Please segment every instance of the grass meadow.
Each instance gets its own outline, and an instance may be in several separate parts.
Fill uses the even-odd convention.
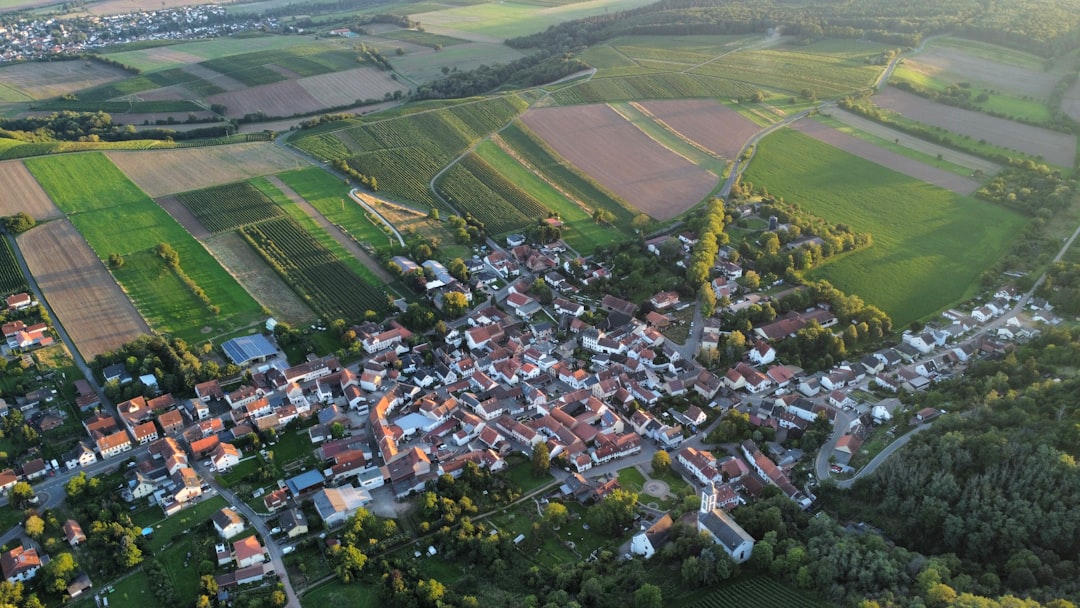
[[[1053,113],[1045,102],[1034,99],[1026,99],[1020,96],[1007,94],[994,90],[973,86],[969,89],[973,106],[981,111],[1040,124],[1048,122],[1053,118]],[[921,88],[941,93],[956,83],[922,73],[899,65],[892,75],[892,81],[906,81]],[[975,98],[982,93],[987,93],[988,99],[983,102],[976,102]]]
[[[205,338],[204,327],[220,332],[255,322],[261,317],[261,307],[187,231],[133,183],[101,153],[40,157],[25,163],[52,199],[68,216],[100,259],[106,260],[112,252],[125,256],[125,265],[114,271],[114,276],[147,321],[157,330],[190,340]],[[179,254],[181,268],[222,311],[213,317],[183,283],[154,254],[153,249],[161,242],[169,243]]]
[[[785,128],[762,141],[743,180],[767,188],[769,192],[831,222],[849,224],[855,231],[872,233],[873,246],[837,258],[810,272],[810,278],[830,280],[835,286],[885,310],[899,328],[972,295],[981,273],[1005,252],[1013,235],[1026,223],[1025,218],[1012,211],[935,187],[852,155]]]
[[[342,226],[353,236],[360,241],[369,243],[376,247],[387,245],[387,235],[367,217],[363,208],[350,199],[348,195],[350,187],[334,176],[319,167],[311,167],[279,174],[279,178],[311,204],[324,216],[333,223]]]
[[[301,606],[308,608],[377,608],[384,605],[377,589],[364,582],[358,582],[350,584],[341,583],[336,577],[328,583],[319,586],[304,594],[301,600]]]

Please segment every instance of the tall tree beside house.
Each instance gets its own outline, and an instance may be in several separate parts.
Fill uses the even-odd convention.
[[[550,464],[550,455],[546,444],[540,441],[533,449],[532,459],[533,472],[536,477],[541,477],[547,474]]]

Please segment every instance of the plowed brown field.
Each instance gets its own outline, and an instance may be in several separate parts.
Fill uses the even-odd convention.
[[[656,219],[665,220],[677,216],[703,200],[717,184],[716,177],[659,144],[606,105],[596,104],[531,110],[521,118],[529,128],[542,138],[564,158],[632,205]]]
[[[250,113],[263,112],[267,115],[284,117],[354,104],[359,100],[373,99],[382,100],[385,94],[399,90],[406,91],[408,87],[391,79],[387,73],[371,68],[356,68],[345,71],[301,78],[223,93],[209,97],[208,102],[226,105],[228,117],[241,117]],[[278,72],[287,72],[279,68]]]
[[[21,211],[27,213],[36,219],[41,220],[59,217],[63,215],[43,190],[40,185],[21,161],[5,161],[0,163],[0,199],[0,216],[13,215]]]
[[[987,85],[991,88],[1046,99],[1053,90],[1061,74],[1035,70],[1020,66],[991,60],[948,48],[932,47],[904,61],[905,67],[932,76],[940,76],[947,80],[972,82]]]
[[[17,241],[31,271],[46,298],[81,354],[87,359],[116,348],[151,330],[147,325],[97,256],[93,252],[79,233],[67,219],[59,219],[39,226],[19,236]]]
[[[0,71],[0,80],[6,85],[23,93],[32,99],[39,100],[55,97],[118,80],[131,75],[121,69],[104,65],[97,62],[74,61],[30,62],[3,67]]]
[[[940,128],[978,140],[985,139],[988,143],[1034,156],[1041,155],[1048,163],[1072,168],[1076,153],[1076,136],[1015,122],[981,113],[937,103],[910,93],[903,92],[893,87],[887,87],[884,92],[873,97],[873,102],[879,106],[896,112],[910,119]]]
[[[689,100],[650,101],[640,103],[652,116],[687,138],[727,160],[734,160],[744,143],[759,130],[758,126],[735,111],[711,99]]]
[[[111,151],[106,154],[127,176],[153,198],[223,184],[297,168],[303,161],[268,142],[260,142],[197,148],[139,151]]]

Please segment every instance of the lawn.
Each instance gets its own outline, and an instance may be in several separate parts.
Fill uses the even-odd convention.
[[[630,492],[640,493],[646,481],[644,475],[634,467],[629,467],[618,470],[618,480],[621,488]]]
[[[1004,254],[1014,236],[1027,221],[1015,212],[935,187],[824,144],[800,133],[784,129],[762,140],[745,179],[831,222],[847,224],[857,231],[872,234],[873,246],[838,257],[809,273],[811,279],[826,279],[845,292],[855,294],[888,313],[898,328],[927,317],[939,310],[974,295],[980,274]]]
[[[198,564],[209,556],[199,555],[193,538],[187,537],[183,541],[172,546],[161,555],[160,559],[169,577],[172,581],[177,597],[184,598],[195,598],[199,592],[199,577]],[[192,552],[192,557],[188,559],[188,552]]]
[[[377,608],[383,604],[376,589],[363,583],[344,584],[337,579],[334,579],[328,583],[320,586],[305,594],[301,599],[301,605],[307,608]]]
[[[386,246],[387,235],[367,217],[365,211],[348,196],[350,188],[337,178],[319,167],[311,167],[279,174],[279,178],[317,209],[320,213],[333,223],[342,226],[358,241],[370,243],[374,247]]]
[[[550,472],[540,477],[534,476],[531,461],[527,459],[523,459],[511,465],[506,469],[505,475],[521,488],[524,493],[529,493],[555,480]],[[507,457],[508,462],[515,459]]]
[[[148,575],[140,570],[131,574],[113,586],[115,592],[108,594],[110,608],[142,608],[156,604],[157,600],[153,593]]]
[[[506,178],[527,192],[549,209],[557,213],[565,224],[562,237],[567,243],[582,255],[589,255],[598,247],[610,244],[626,237],[614,227],[597,223],[586,210],[576,203],[570,200],[551,185],[526,168],[492,141],[485,141],[476,148],[476,153]]]
[[[190,340],[205,338],[204,328],[220,333],[256,322],[262,315],[260,306],[181,225],[144,193],[101,153],[88,153],[31,159],[25,163],[45,190],[59,207],[64,210],[98,256],[104,261],[114,252],[125,256],[125,265],[113,271],[116,279],[154,329]],[[160,243],[169,243],[179,254],[181,268],[207,295],[212,303],[221,309],[217,316],[212,315],[175,274],[163,266],[157,267],[153,249]]]
[[[187,508],[172,516],[161,520],[149,527],[153,527],[154,531],[149,540],[150,549],[156,552],[159,551],[168,544],[173,541],[174,537],[182,540],[185,533],[195,526],[201,525],[208,521],[213,513],[228,505],[226,501],[222,496],[215,496],[202,501],[195,506]]]

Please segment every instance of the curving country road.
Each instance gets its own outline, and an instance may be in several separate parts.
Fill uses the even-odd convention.
[[[923,423],[895,440],[887,446],[872,459],[868,464],[858,471],[855,475],[848,479],[836,482],[837,487],[845,489],[850,488],[856,481],[864,476],[870,475],[894,453],[908,443],[912,437],[916,434],[931,428],[929,424]]]

